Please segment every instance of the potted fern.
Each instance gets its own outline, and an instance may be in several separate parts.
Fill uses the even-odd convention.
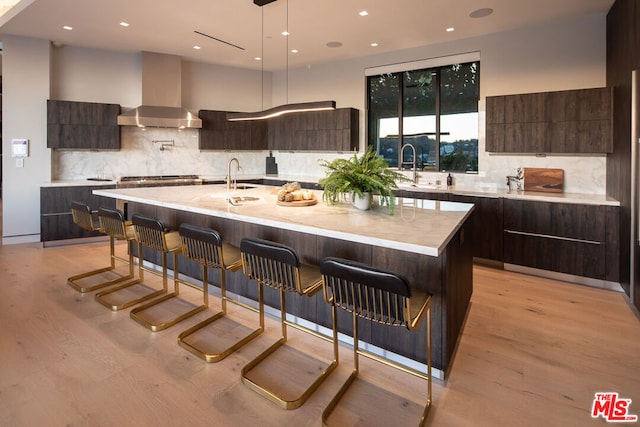
[[[371,145],[359,158],[355,150],[353,157],[349,159],[338,158],[330,162],[322,159],[319,164],[324,167],[326,172],[326,177],[319,180],[318,184],[323,187],[323,199],[331,205],[339,202],[343,194],[350,194],[352,202],[355,206],[361,209],[368,209],[372,202],[372,195],[380,195],[381,202],[389,207],[389,213],[393,215],[395,206],[395,199],[393,195],[393,189],[397,189],[397,181],[411,181],[400,173],[390,169],[386,160],[378,155]]]

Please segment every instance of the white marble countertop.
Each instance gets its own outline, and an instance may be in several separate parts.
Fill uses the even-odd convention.
[[[96,181],[85,179],[74,179],[72,180],[57,180],[45,182],[41,183],[41,187],[63,187],[86,186],[99,186],[116,185],[116,180],[100,181]]]
[[[566,203],[620,206],[620,202],[606,195],[575,193],[554,193],[526,191],[508,191],[502,188],[489,187],[435,186],[426,185],[414,186],[402,183],[400,189],[409,191],[441,193],[485,197],[498,197],[512,199]],[[42,183],[41,187],[86,186],[94,186],[115,185],[117,180],[105,181],[93,181],[85,179],[76,179],[74,180],[56,180]],[[242,174],[237,177],[239,181],[262,179],[267,179],[290,182],[294,181],[310,183],[317,183],[317,179],[310,177],[300,177],[284,175],[275,176],[255,175],[246,175]],[[205,181],[224,181],[226,176],[201,176]]]
[[[329,206],[322,201],[322,191],[314,191],[318,201],[317,205],[303,207],[279,206],[276,202],[277,187],[258,185],[251,189],[236,191],[233,195],[258,197],[259,201],[253,201],[235,206],[230,204],[225,184],[215,185],[116,189],[97,189],[92,192],[96,195],[230,219],[361,243],[385,247],[432,256],[439,256],[450,240],[470,214],[473,208],[472,204],[400,198],[394,215],[389,215],[387,208],[378,206],[369,211],[361,211],[347,203]]]
[[[605,195],[574,193],[561,192],[561,193],[526,191],[509,191],[504,189],[476,187],[467,187],[455,186],[440,188],[429,186],[420,186],[416,187],[409,185],[401,184],[400,188],[404,190],[420,192],[439,192],[457,195],[463,195],[483,197],[489,197],[549,202],[602,205],[616,206],[620,205],[619,201]]]
[[[499,188],[488,186],[477,186],[471,187],[457,186],[445,187],[447,186],[423,185],[414,186],[408,183],[401,183],[398,187],[402,190],[463,195],[482,197],[499,197],[503,198],[562,203],[589,204],[615,206],[621,206],[619,201],[605,195],[561,192],[563,193],[558,193],[525,191],[509,191],[501,187]],[[317,183],[317,179],[310,177],[280,175],[282,176],[270,176],[265,178],[286,181],[294,181],[310,183]]]

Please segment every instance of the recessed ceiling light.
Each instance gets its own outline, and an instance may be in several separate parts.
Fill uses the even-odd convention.
[[[377,47],[378,45],[378,43],[377,42],[373,42],[369,45],[372,47]]]
[[[255,57],[254,60],[259,61],[263,60],[262,59],[261,57]]]
[[[367,14],[369,13],[365,10],[364,10],[360,12],[359,11],[359,15],[364,17],[365,16],[369,15]]]
[[[66,30],[70,31],[74,28],[73,27],[65,25],[64,27],[63,25],[63,29]]]
[[[123,27],[128,27],[130,24],[124,21],[123,21],[118,24]]]
[[[455,28],[453,27],[449,27],[445,30],[448,32],[452,32],[455,31]]]
[[[192,49],[199,50],[202,48],[200,46],[196,45],[192,47],[194,48]]]
[[[287,31],[283,31],[281,34],[284,36],[288,36],[289,34],[289,32]]]
[[[492,14],[494,10],[490,8],[482,8],[471,12],[469,15],[472,18],[482,18],[488,16]]]
[[[299,53],[299,50],[297,49],[293,49],[292,48],[291,53]]]
[[[342,46],[342,43],[338,41],[331,41],[327,43],[326,42],[326,46],[332,48],[337,48]]]

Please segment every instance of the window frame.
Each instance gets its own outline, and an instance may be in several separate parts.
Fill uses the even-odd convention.
[[[480,55],[478,51],[465,54],[455,55],[424,60],[374,67],[365,69],[365,103],[366,107],[365,116],[365,140],[366,146],[371,145],[370,103],[371,99],[370,92],[370,84],[371,78],[379,75],[388,74],[396,75],[398,83],[398,127],[397,158],[396,163],[400,162],[400,151],[404,144],[404,128],[403,123],[405,118],[404,114],[404,73],[413,71],[430,70],[436,71],[434,87],[435,103],[435,142],[436,146],[435,153],[435,167],[426,171],[435,172],[441,171],[441,119],[441,73],[443,69],[459,64],[478,63],[478,102],[480,98]],[[480,126],[478,121],[478,131],[476,141],[476,160],[479,156]],[[456,172],[479,173],[479,164],[476,171],[454,171]],[[476,113],[480,114],[479,105]]]

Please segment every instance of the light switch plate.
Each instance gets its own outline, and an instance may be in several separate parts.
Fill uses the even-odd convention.
[[[16,160],[16,167],[20,168],[24,167],[24,159],[20,158],[19,158],[17,159]]]

